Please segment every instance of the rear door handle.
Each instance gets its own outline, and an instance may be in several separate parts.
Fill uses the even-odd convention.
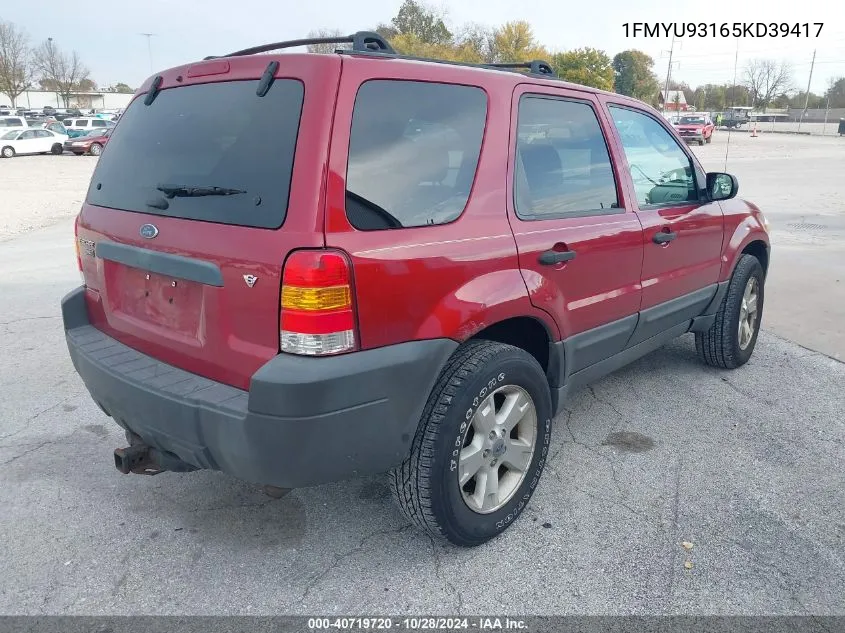
[[[652,239],[654,243],[659,244],[665,244],[670,242],[677,238],[677,232],[666,232],[662,231],[655,234]]]
[[[563,251],[549,250],[540,254],[539,259],[539,263],[543,265],[552,265],[572,260],[576,257],[576,252],[571,250]]]

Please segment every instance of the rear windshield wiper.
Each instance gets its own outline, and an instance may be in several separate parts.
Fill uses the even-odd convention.
[[[213,187],[173,185],[159,185],[155,188],[163,193],[169,198],[178,197],[224,196],[247,193],[243,190],[212,186]]]

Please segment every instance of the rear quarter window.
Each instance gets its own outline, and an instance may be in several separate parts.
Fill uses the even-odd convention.
[[[356,97],[352,120],[346,188],[346,212],[350,223],[359,230],[373,230],[415,227],[448,223],[458,218],[465,208],[476,173],[486,121],[487,97],[484,91],[477,87],[401,80],[372,80],[362,84]]]
[[[299,80],[277,79],[263,98],[256,95],[256,81],[236,81],[191,85],[163,90],[148,107],[140,97],[131,103],[110,135],[108,149],[96,167],[88,193],[88,202],[93,205],[180,218],[260,228],[278,228],[283,224],[286,214],[305,86]],[[196,188],[220,188],[239,192],[228,195],[186,196],[172,193],[173,187]]]

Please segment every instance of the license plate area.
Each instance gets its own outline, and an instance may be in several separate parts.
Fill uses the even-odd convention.
[[[108,296],[113,311],[132,320],[164,329],[172,333],[199,340],[201,338],[204,286],[196,282],[159,274],[128,266],[115,262],[105,261]]]

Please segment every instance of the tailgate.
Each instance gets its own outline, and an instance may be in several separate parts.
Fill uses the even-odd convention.
[[[251,375],[279,351],[279,316],[281,273],[286,255],[295,248],[323,246],[322,207],[325,153],[337,82],[326,79],[339,72],[340,61],[333,57],[265,56],[217,60],[162,73],[162,92],[147,106],[143,94],[132,102],[117,125],[95,171],[77,225],[89,313],[94,326],[127,345],[176,367],[241,388],[248,388]],[[271,60],[281,62],[275,81],[263,97],[255,93],[260,78]]]

